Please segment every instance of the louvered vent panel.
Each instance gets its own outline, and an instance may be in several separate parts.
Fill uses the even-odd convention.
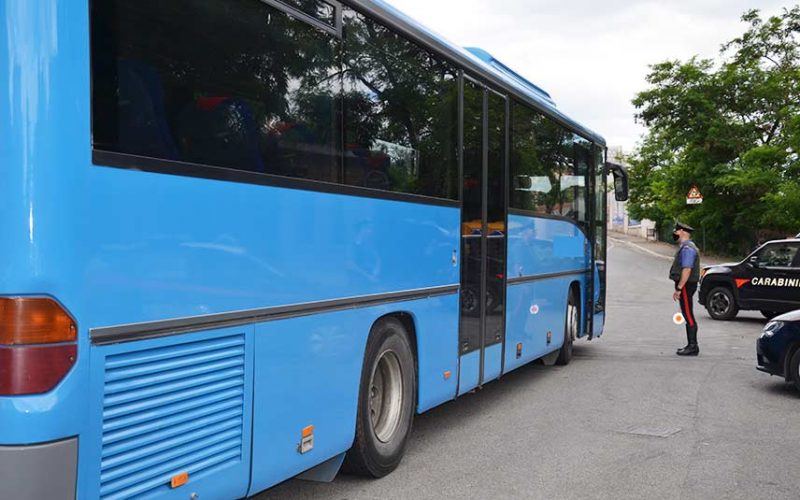
[[[105,499],[138,497],[168,485],[172,476],[187,471],[191,476],[213,471],[242,460],[245,354],[244,336],[238,335],[114,355],[106,358],[105,371],[100,495]]]

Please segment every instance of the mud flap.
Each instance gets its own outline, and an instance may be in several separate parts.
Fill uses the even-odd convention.
[[[332,458],[297,476],[295,478],[307,481],[320,482],[330,482],[334,480],[345,458],[345,452]]]

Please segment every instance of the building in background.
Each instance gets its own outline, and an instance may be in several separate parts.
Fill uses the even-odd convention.
[[[613,196],[608,197],[609,230],[648,239],[657,239],[656,226],[655,222],[647,219],[641,220],[630,218],[627,208],[628,202],[621,202],[615,201]],[[621,164],[627,167],[629,166],[626,160],[626,154],[621,146],[610,146],[608,149],[608,161]]]

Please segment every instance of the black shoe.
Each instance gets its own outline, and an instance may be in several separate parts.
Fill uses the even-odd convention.
[[[699,353],[699,348],[697,344],[691,344],[679,350],[675,353],[680,356],[697,356]]]
[[[682,352],[686,350],[690,347],[690,344],[687,344],[687,345],[681,348],[679,348],[676,350],[676,354],[680,354]]]

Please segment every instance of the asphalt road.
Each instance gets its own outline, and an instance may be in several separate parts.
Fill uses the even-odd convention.
[[[678,305],[672,302],[670,282],[665,279],[670,262],[617,241],[609,250],[609,316],[603,338],[577,342],[573,362],[565,367],[526,366],[487,385],[484,389],[417,417],[406,457],[396,471],[379,481],[341,475],[329,484],[289,480],[256,498],[329,499],[539,498],[556,499],[583,498],[635,499],[800,498],[800,395],[780,379],[755,371],[755,342],[765,321],[756,313],[743,313],[733,322],[715,322],[696,305],[701,353],[697,358],[679,358],[673,352],[685,343],[684,331],[670,320]]]

